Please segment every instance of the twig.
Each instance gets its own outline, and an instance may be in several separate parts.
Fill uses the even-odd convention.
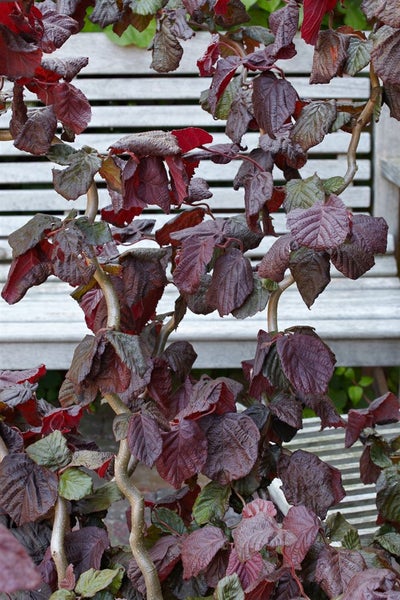
[[[93,223],[95,219],[98,212],[99,205],[98,192],[96,183],[93,181],[87,193],[87,201],[86,206],[85,215],[89,220],[89,221]]]
[[[374,111],[378,95],[380,92],[380,87],[379,80],[375,73],[375,72],[371,64],[370,69],[370,73],[371,91],[370,96],[365,106],[357,120],[352,132],[351,138],[347,153],[347,170],[344,176],[344,184],[335,192],[339,195],[348,187],[353,180],[358,170],[357,159],[357,150],[359,143],[362,130],[370,121]]]
[[[55,507],[54,517],[50,548],[51,548],[51,555],[55,565],[57,573],[58,585],[60,588],[61,583],[65,578],[68,565],[64,547],[64,540],[65,534],[68,528],[68,516],[67,503],[64,498],[58,497]]]
[[[108,274],[104,272],[96,257],[92,255],[91,260],[96,266],[94,277],[98,283],[104,295],[107,307],[107,327],[116,330],[120,329],[120,307],[119,300],[114,287],[110,279]]]
[[[13,140],[13,136],[11,134],[9,130],[0,130],[0,141],[11,141]]]
[[[143,575],[146,587],[147,596],[147,600],[162,600],[162,594],[159,580],[156,568],[144,544],[143,533],[145,529],[144,506],[144,499],[140,492],[132,482],[129,476],[129,466],[131,455],[126,438],[120,441],[119,450],[116,457],[114,471],[115,480],[120,490],[128,500],[131,508],[131,529],[129,539],[130,546],[134,557]],[[105,394],[104,398],[109,404],[116,414],[130,414],[130,410],[126,406],[116,394]]]
[[[267,328],[270,333],[278,331],[278,319],[277,314],[278,304],[281,294],[289,287],[293,284],[295,280],[291,274],[288,274],[282,281],[279,285],[277,289],[272,292],[268,302],[267,315]]]

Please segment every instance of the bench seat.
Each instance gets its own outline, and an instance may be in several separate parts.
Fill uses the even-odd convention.
[[[333,348],[339,365],[366,366],[385,366],[400,365],[400,284],[396,259],[398,234],[398,200],[395,207],[382,186],[388,182],[376,157],[377,149],[385,146],[376,129],[362,133],[359,148],[359,167],[354,183],[341,195],[352,211],[391,217],[388,254],[377,257],[375,267],[358,281],[349,281],[333,270],[332,282],[308,311],[294,286],[285,292],[280,300],[279,319],[280,330],[295,325],[310,325]],[[127,133],[157,128],[168,129],[189,126],[203,127],[213,133],[215,143],[226,141],[223,121],[216,121],[198,106],[199,93],[208,87],[209,81],[198,76],[196,61],[207,47],[208,35],[200,34],[186,42],[183,60],[176,74],[160,75],[149,71],[151,56],[143,49],[114,46],[103,33],[73,35],[59,52],[63,56],[90,56],[89,64],[78,77],[77,84],[93,104],[93,118],[86,132],[77,138],[75,146],[89,145],[105,153],[111,143]],[[45,363],[48,369],[67,369],[75,347],[87,332],[80,307],[69,295],[69,286],[51,277],[44,285],[30,289],[23,301],[11,307],[0,301],[0,369],[22,369]],[[55,194],[51,182],[52,164],[46,159],[19,152],[11,142],[0,142],[0,285],[5,281],[11,258],[7,237],[38,211],[61,216],[73,208],[84,210],[85,198],[70,203]],[[241,361],[253,356],[257,331],[266,328],[265,314],[241,321],[229,316],[221,319],[215,312],[205,317],[189,312],[170,340],[189,339],[199,355],[195,366],[201,369],[238,367]],[[297,40],[298,55],[283,67],[301,96],[312,98],[336,97],[343,99],[364,100],[369,94],[369,78],[335,78],[330,85],[308,85],[308,75],[312,61],[312,47]],[[233,191],[231,185],[239,164],[218,165],[204,161],[196,174],[208,179],[213,195],[208,204],[218,216],[228,216],[243,211],[243,190]],[[301,171],[305,178],[316,172],[325,178],[345,172],[349,135],[341,131],[327,136],[321,144],[310,149],[310,159]],[[177,292],[171,284],[157,309],[161,313],[171,310]],[[149,210],[142,215],[146,218],[155,218],[157,229],[170,218],[157,210]],[[256,265],[274,239],[265,239],[260,247],[249,254]],[[274,216],[275,229],[279,234],[286,231],[285,216],[279,213]],[[108,193],[99,177],[100,207],[109,204]],[[244,141],[250,148],[257,144],[257,133],[248,133]],[[0,129],[8,127],[8,114],[0,116]],[[387,117],[389,129],[395,131],[398,123]],[[279,183],[280,172],[273,173]]]

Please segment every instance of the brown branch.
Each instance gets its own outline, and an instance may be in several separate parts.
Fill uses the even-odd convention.
[[[13,136],[12,136],[10,131],[8,130],[0,130],[0,141],[11,141],[13,140]]]
[[[99,204],[98,192],[96,183],[93,181],[87,193],[87,201],[86,206],[85,215],[89,220],[92,224],[95,220],[96,216],[98,212]]]
[[[120,307],[119,300],[114,287],[108,274],[103,270],[96,257],[94,256],[90,259],[96,266],[94,277],[98,283],[104,295],[107,307],[107,327],[116,330],[120,329]]]
[[[60,588],[61,583],[65,578],[68,565],[64,545],[65,534],[69,526],[69,517],[67,507],[67,501],[63,498],[59,496],[56,502],[51,540],[50,546],[51,550],[51,555],[55,565],[57,573],[58,585]]]
[[[336,192],[339,196],[353,181],[358,169],[357,160],[357,151],[362,131],[367,124],[371,121],[380,91],[380,85],[379,80],[374,70],[372,65],[370,65],[370,75],[371,91],[370,96],[365,106],[357,120],[352,132],[351,138],[347,153],[347,170],[344,176],[344,183]]]
[[[6,444],[1,436],[0,437],[0,463],[8,454],[8,449]]]
[[[128,500],[131,508],[131,529],[129,539],[130,546],[134,557],[143,575],[146,587],[147,596],[147,600],[162,600],[162,594],[159,580],[156,568],[146,548],[143,535],[145,530],[144,505],[144,498],[138,489],[132,482],[129,476],[129,464],[131,455],[126,438],[120,441],[119,449],[115,461],[114,474],[117,485],[120,490]],[[131,414],[130,411],[116,394],[105,394],[104,397],[116,414]]]
[[[295,280],[291,274],[284,278],[282,282],[278,284],[278,288],[272,292],[268,302],[267,315],[267,328],[269,333],[272,333],[278,331],[278,317],[277,313],[278,309],[278,304],[281,294],[289,287],[293,284]]]

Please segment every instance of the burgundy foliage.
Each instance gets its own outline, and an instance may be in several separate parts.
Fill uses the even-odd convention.
[[[388,227],[383,219],[350,211],[340,196],[347,184],[342,177],[301,176],[309,151],[337,128],[349,133],[367,104],[302,98],[285,74],[285,61],[295,57],[299,14],[301,37],[314,47],[311,83],[328,83],[333,77],[352,76],[371,63],[382,84],[382,97],[394,118],[400,119],[400,21],[397,1],[362,0],[362,10],[375,27],[372,37],[348,27],[324,29],[337,0],[288,0],[270,15],[268,27],[253,26],[241,0],[184,0],[183,5],[89,0],[0,3],[0,76],[11,83],[10,130],[16,149],[49,158],[62,168],[53,169],[54,190],[72,202],[88,192],[99,174],[110,200],[96,219],[71,212],[66,218],[38,215],[9,237],[13,260],[1,297],[10,304],[18,303],[31,288],[54,276],[70,285],[91,333],[78,344],[59,394],[60,408],[38,397],[38,384],[47,367],[14,372],[0,371],[0,591],[45,600],[58,589],[57,598],[145,598],[146,581],[130,549],[115,545],[103,522],[110,507],[122,497],[115,478],[126,450],[131,454],[130,468],[137,462],[155,470],[169,488],[146,495],[144,539],[166,598],[214,598],[256,600],[297,600],[301,598],[381,599],[399,600],[400,510],[399,438],[381,438],[376,426],[399,421],[399,398],[389,392],[362,409],[349,411],[347,423],[338,413],[327,391],[337,358],[313,329],[299,325],[283,332],[273,326],[258,332],[254,356],[243,356],[241,380],[195,373],[197,353],[189,341],[167,339],[189,312],[244,319],[270,308],[290,274],[309,309],[329,285],[331,264],[346,277],[356,280],[374,265],[375,255],[385,253]],[[107,155],[68,144],[90,124],[91,106],[74,81],[89,60],[83,56],[60,60],[54,52],[83,27],[86,18],[121,35],[130,25],[143,32],[154,18],[157,28],[151,48],[153,69],[164,74],[177,68],[193,28],[210,29],[210,43],[198,61],[200,75],[209,79],[200,104],[216,118],[226,118],[227,141],[221,143],[200,127],[129,133],[112,142]],[[376,483],[379,530],[373,546],[363,550],[355,531],[339,514],[340,527],[326,514],[346,495],[339,471],[305,449],[292,452],[285,445],[303,426],[303,408],[311,409],[320,419],[321,428],[346,427],[346,448],[360,440],[364,445],[360,463],[362,482]],[[232,187],[243,192],[243,213],[228,218],[212,213],[212,191],[195,171],[206,159],[218,165],[238,164]],[[81,420],[101,398],[118,407],[112,430],[123,451],[115,458],[79,433]],[[67,565],[60,579],[53,551],[61,536]],[[277,236],[273,216],[278,211],[287,213],[287,233]],[[278,504],[269,486],[277,476],[289,507]],[[250,254],[268,238],[274,241],[256,265]],[[61,505],[66,511],[64,536],[53,525]],[[145,216],[148,206],[168,216],[161,225]],[[259,132],[257,147],[247,147],[246,132]],[[114,299],[120,307],[118,316],[109,311]]]

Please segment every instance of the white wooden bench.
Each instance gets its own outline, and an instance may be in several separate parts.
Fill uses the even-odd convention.
[[[395,255],[397,241],[399,212],[397,188],[386,179],[385,163],[380,163],[380,152],[386,149],[385,136],[389,130],[398,145],[400,127],[398,122],[386,117],[383,135],[378,127],[371,133],[362,133],[359,151],[359,168],[354,185],[347,189],[342,198],[356,211],[368,212],[389,218],[390,233],[388,254],[377,259],[375,267],[358,281],[350,281],[337,274],[309,311],[293,286],[282,296],[279,313],[279,329],[301,324],[311,325],[332,348],[340,365],[367,366],[383,366],[400,365],[400,285]],[[201,34],[186,42],[183,61],[177,73],[161,76],[149,70],[151,55],[143,49],[115,47],[102,33],[74,35],[60,51],[62,55],[90,57],[89,65],[82,71],[77,83],[93,104],[93,118],[87,131],[77,139],[77,146],[86,144],[103,151],[114,141],[126,133],[151,129],[169,129],[190,126],[204,127],[212,132],[216,142],[224,139],[224,123],[215,120],[198,106],[199,93],[210,84],[198,76],[196,61],[204,52],[209,38]],[[87,331],[80,308],[69,295],[67,285],[52,279],[43,285],[30,289],[22,301],[12,307],[0,300],[0,369],[17,369],[31,367],[42,361],[50,369],[67,369],[75,347]],[[83,209],[85,198],[69,203],[52,191],[50,162],[19,153],[10,142],[0,142],[0,281],[4,282],[12,258],[6,237],[37,212],[62,214],[72,208]],[[201,318],[189,312],[171,339],[188,339],[193,342],[198,355],[196,365],[200,368],[227,368],[239,366],[241,360],[253,357],[257,330],[267,327],[264,314],[242,321],[229,317],[219,318],[216,313]],[[298,55],[283,66],[301,96],[350,98],[361,100],[368,96],[369,78],[338,78],[329,85],[308,85],[308,75],[312,60],[312,47],[298,42]],[[220,214],[229,215],[243,207],[243,191],[233,192],[231,184],[239,164],[217,165],[211,163],[202,165],[200,174],[210,182],[214,193],[209,205]],[[349,134],[340,132],[328,135],[321,145],[311,149],[309,161],[302,171],[305,177],[317,172],[322,178],[346,172],[345,152],[349,141]],[[173,286],[160,305],[160,313],[172,306],[174,298]],[[285,230],[284,214],[276,214],[275,227],[279,233]],[[255,261],[259,260],[272,241],[267,241],[252,255]],[[109,204],[106,189],[100,188],[101,206]],[[257,144],[257,134],[248,134],[248,146]],[[0,129],[8,126],[8,114],[0,117]],[[158,224],[166,221],[165,215],[156,214]]]

